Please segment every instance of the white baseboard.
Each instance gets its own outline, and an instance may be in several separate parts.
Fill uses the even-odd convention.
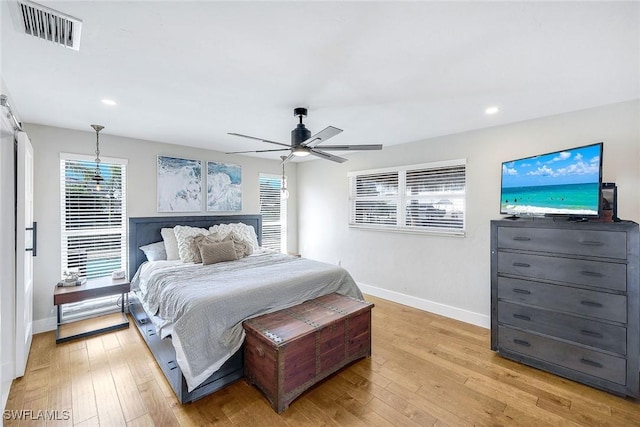
[[[1,392],[1,397],[0,406],[3,412],[5,410],[6,406],[6,402],[8,401],[8,397],[12,383],[12,379],[7,381],[3,381],[1,385],[0,384]]]
[[[490,328],[490,316],[435,302],[403,294],[393,291],[360,283],[358,285],[363,293],[378,297],[415,308],[458,320],[488,329]]]
[[[14,376],[14,366],[12,362],[7,362],[0,365],[1,373],[0,378],[2,379],[2,383],[0,385],[0,394],[1,398],[0,405],[3,411],[4,411]]]
[[[33,333],[36,334],[56,330],[57,325],[57,321],[56,317],[51,317],[49,318],[41,319],[33,321]]]
[[[374,286],[358,283],[358,285],[364,293],[422,310],[434,313],[489,329],[490,327],[490,316],[435,302],[403,294]],[[33,321],[33,333],[36,334],[55,330],[57,325],[57,321],[56,317],[51,317]]]

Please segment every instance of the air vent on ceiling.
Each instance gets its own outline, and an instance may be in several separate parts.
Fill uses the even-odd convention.
[[[28,0],[17,0],[12,3],[12,16],[15,26],[20,32],[75,50],[79,50],[82,21],[78,19]]]

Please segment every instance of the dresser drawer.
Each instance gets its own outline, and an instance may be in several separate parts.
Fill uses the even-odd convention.
[[[537,279],[543,279],[622,291],[626,291],[626,278],[627,271],[626,264],[607,262],[600,262],[578,259],[505,252],[498,252],[498,274],[510,274]]]
[[[502,326],[499,326],[499,349],[515,352],[537,359],[549,362],[567,368],[622,385],[626,385],[626,359],[609,355],[545,337]]]
[[[627,319],[627,300],[626,296],[563,286],[548,284],[532,281],[502,277],[498,277],[498,299],[511,301],[543,307],[553,310],[558,310],[594,318],[626,323]]]
[[[507,227],[498,227],[498,248],[524,250],[603,257],[623,259],[627,258],[626,232],[595,231],[589,230],[573,230],[549,228]]]
[[[498,305],[499,314],[498,319],[501,324],[510,325],[595,347],[624,355],[626,354],[626,328],[557,312],[545,310],[504,301],[500,301]]]

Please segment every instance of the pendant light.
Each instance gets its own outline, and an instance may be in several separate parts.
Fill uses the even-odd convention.
[[[286,200],[289,196],[289,192],[286,187],[285,168],[285,161],[287,158],[287,156],[280,156],[280,157],[282,161],[282,172],[281,183],[281,187],[280,191],[281,199]]]
[[[96,182],[96,190],[101,191],[100,184],[105,181],[100,172],[100,164],[101,160],[100,160],[99,137],[99,132],[105,127],[103,126],[94,124],[90,126],[96,131],[96,158],[95,160],[96,164],[96,168],[92,180]]]

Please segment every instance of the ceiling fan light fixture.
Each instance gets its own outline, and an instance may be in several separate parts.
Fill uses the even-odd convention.
[[[307,156],[311,153],[310,152],[309,148],[300,146],[296,147],[295,146],[292,150],[292,154],[298,157],[302,157]]]

